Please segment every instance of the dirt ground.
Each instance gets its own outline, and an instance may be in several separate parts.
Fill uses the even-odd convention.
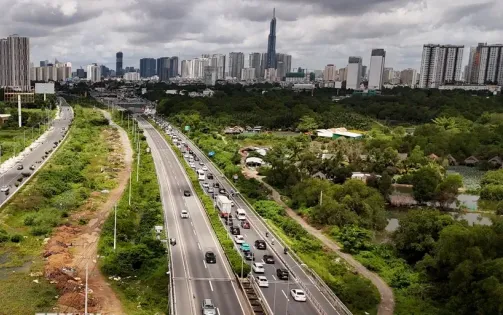
[[[69,218],[71,223],[57,228],[45,246],[44,256],[47,260],[45,267],[45,276],[57,287],[60,294],[58,301],[58,311],[63,312],[84,312],[85,276],[86,264],[88,268],[88,285],[89,291],[88,312],[98,313],[110,315],[119,315],[124,314],[120,301],[100,271],[97,262],[97,249],[100,233],[105,220],[113,209],[114,204],[118,202],[128,183],[133,154],[128,137],[124,130],[119,130],[105,134],[107,141],[114,149],[109,155],[109,162],[115,160],[114,170],[112,171],[116,177],[118,184],[116,188],[105,194],[98,192],[93,193],[86,203]],[[87,225],[78,225],[81,219],[88,221]]]

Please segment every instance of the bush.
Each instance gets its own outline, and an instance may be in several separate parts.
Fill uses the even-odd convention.
[[[18,234],[14,234],[16,235],[12,235],[10,241],[11,239],[11,242],[15,243],[19,243],[23,238],[23,236]]]

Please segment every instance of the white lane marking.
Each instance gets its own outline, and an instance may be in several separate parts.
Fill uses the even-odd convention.
[[[204,259],[203,262],[205,269],[207,269],[207,265]]]
[[[287,300],[289,301],[289,299],[287,295],[283,289],[281,290]]]
[[[191,226],[193,226],[193,221],[190,221]]]
[[[197,243],[198,245],[199,250],[201,250],[201,247],[199,242]]]
[[[273,274],[272,277],[274,280],[275,282],[277,280]]]
[[[216,307],[217,314],[220,315],[219,309],[217,308]]]
[[[196,232],[194,228],[193,231],[194,235],[196,235]]]
[[[209,281],[210,288],[212,292],[214,291],[211,281]]]

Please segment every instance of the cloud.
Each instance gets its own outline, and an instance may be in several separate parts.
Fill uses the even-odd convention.
[[[419,68],[422,45],[428,43],[475,45],[479,42],[498,43],[503,42],[503,25],[502,21],[503,0],[434,0],[187,0],[15,0],[0,0],[0,6],[4,9],[0,23],[0,37],[15,33],[30,37],[32,59],[35,64],[40,60],[50,59],[67,60],[76,66],[94,62],[102,63],[114,68],[116,51],[123,50],[125,65],[138,67],[140,58],[178,55],[182,59],[197,57],[204,53],[228,53],[232,51],[255,52],[265,52],[272,10],[276,7],[277,29],[277,51],[292,54],[292,66],[311,69],[322,69],[327,63],[335,63],[337,68],[346,66],[349,55],[362,55],[364,65],[369,65],[371,48],[384,48],[387,52],[386,66],[400,69],[408,67]]]

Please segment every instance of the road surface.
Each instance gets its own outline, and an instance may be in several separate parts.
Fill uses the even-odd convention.
[[[329,301],[318,289],[315,285],[310,276],[306,274],[301,266],[289,255],[285,255],[281,246],[277,241],[272,246],[272,236],[266,237],[267,228],[262,222],[240,197],[229,197],[236,205],[233,209],[241,208],[245,210],[248,220],[251,224],[251,229],[241,229],[241,233],[244,237],[246,242],[250,244],[258,262],[262,262],[262,258],[264,254],[270,254],[274,256],[275,260],[275,264],[265,264],[265,275],[269,282],[269,287],[261,289],[270,307],[274,314],[287,314],[291,315],[318,314],[317,310],[314,306],[315,303],[321,311],[320,314],[339,314]],[[215,181],[229,193],[233,188],[224,180],[223,174],[210,163],[209,160],[189,139],[179,132],[175,132],[185,142],[190,144],[190,147],[204,163],[208,168],[209,172],[214,174],[214,180],[205,180],[211,187]],[[294,301],[290,295],[290,289],[302,289],[298,282],[301,282],[305,288],[309,290],[311,297],[307,303]],[[290,281],[280,280],[276,277],[276,268],[285,268],[285,264],[296,277],[290,277]],[[265,240],[267,244],[267,250],[259,250],[253,247],[255,240]],[[239,226],[238,220],[234,220],[234,225]],[[230,237],[232,237],[229,230],[228,231]]]
[[[19,188],[14,186],[17,181],[17,178],[22,177],[22,172],[28,172],[32,174],[22,182],[26,182],[33,174],[36,169],[40,168],[44,159],[41,157],[46,156],[45,152],[55,148],[55,144],[54,143],[63,139],[73,118],[73,111],[63,98],[58,98],[61,102],[61,112],[59,118],[52,121],[53,129],[49,131],[47,136],[42,143],[41,143],[28,154],[24,158],[18,165],[23,165],[23,170],[18,170],[16,165],[0,176],[0,186],[9,186],[9,194],[7,195],[3,192],[0,193],[0,208],[10,196],[15,194]],[[35,170],[30,170],[30,166],[34,166]]]
[[[160,185],[161,199],[163,205],[165,220],[169,238],[175,238],[177,242],[176,246],[171,246],[172,272],[174,283],[175,305],[176,314],[201,314],[201,304],[203,299],[210,298],[217,308],[219,315],[231,315],[248,314],[244,298],[233,275],[209,222],[204,209],[195,193],[185,172],[177,157],[162,135],[144,119],[138,118],[140,128],[143,129],[152,153]],[[217,264],[206,264],[204,257],[205,251],[212,251],[217,255]],[[180,215],[182,210],[188,210],[190,218],[182,219]],[[184,190],[192,191],[190,197],[184,197]]]

